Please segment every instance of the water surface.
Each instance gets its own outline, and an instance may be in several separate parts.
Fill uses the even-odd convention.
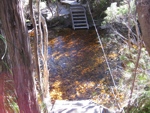
[[[50,81],[50,88],[51,96],[54,101],[56,99],[71,100],[90,99],[94,95],[95,87],[101,82],[102,78],[106,77],[109,75],[105,72],[107,71],[107,67],[105,62],[104,59],[100,44],[99,43],[96,34],[94,30],[77,30],[65,29],[63,30],[59,30],[56,34],[56,36],[51,36],[49,40],[49,49],[48,47],[49,55],[49,59]]]

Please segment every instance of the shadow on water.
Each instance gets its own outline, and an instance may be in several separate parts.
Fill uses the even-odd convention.
[[[57,32],[57,37],[50,37],[49,42],[49,46],[48,51],[49,55],[49,59],[50,81],[50,91],[52,100],[57,100],[55,99],[62,100],[73,100],[88,99],[92,98],[96,85],[100,83],[102,78],[109,76],[106,72],[107,68],[100,45],[99,46],[98,40],[96,34],[94,30],[76,30],[76,31],[69,29],[64,29]]]

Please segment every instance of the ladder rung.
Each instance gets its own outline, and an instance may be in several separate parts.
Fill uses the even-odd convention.
[[[72,25],[73,29],[85,29],[83,28],[89,29],[89,24],[88,26],[86,14],[85,12],[86,12],[84,7],[80,5],[81,6],[77,5],[73,5],[75,6],[70,6],[70,9],[72,21]]]
[[[83,19],[81,18],[85,19],[85,16],[74,17],[73,15],[73,19]]]
[[[86,19],[73,19],[74,22],[86,22]]]
[[[84,26],[82,27],[74,27],[74,29],[81,29],[85,28],[89,29],[88,26]]]
[[[71,10],[71,12],[86,12],[83,10]]]
[[[71,15],[75,16],[82,16],[86,14],[83,13],[76,13]]]
[[[73,24],[80,23],[88,23],[85,21],[74,21]]]
[[[74,26],[78,25],[76,26],[83,25],[87,25],[87,23],[74,23]]]

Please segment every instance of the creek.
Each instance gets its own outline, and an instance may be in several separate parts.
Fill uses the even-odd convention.
[[[49,43],[48,51],[49,55],[49,60],[48,65],[49,63],[50,81],[50,91],[52,100],[77,100],[92,99],[95,95],[99,95],[100,93],[100,89],[97,90],[97,88],[100,84],[104,86],[108,85],[108,86],[112,85],[112,81],[110,78],[109,72],[105,61],[101,47],[101,46],[98,41],[96,33],[94,29],[86,30],[74,30],[67,28],[55,31],[55,35],[50,32]],[[99,30],[99,32],[105,42],[104,45],[111,67],[115,68],[116,67],[114,66],[118,64],[117,57],[118,59],[118,53],[117,55],[118,50],[117,46],[118,47],[117,43],[112,41],[107,38],[105,38],[106,36],[106,32],[101,30]],[[110,63],[115,60],[117,63]]]

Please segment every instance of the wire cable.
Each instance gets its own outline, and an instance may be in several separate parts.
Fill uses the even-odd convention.
[[[116,90],[117,90],[117,87],[113,76],[112,73],[110,66],[108,62],[108,60],[105,52],[104,47],[100,38],[100,36],[97,29],[96,25],[93,18],[89,4],[89,3],[87,0],[89,12],[91,16],[92,21],[97,35],[98,39],[102,49],[106,63],[111,77],[113,82],[113,84]],[[115,97],[117,97],[114,93],[114,91],[112,87],[112,91],[114,95],[116,100],[119,100]],[[121,108],[121,107],[119,103],[118,102],[118,106],[121,111]],[[124,109],[122,109],[123,113],[124,111]]]
[[[104,56],[108,69],[112,79],[114,86],[115,88],[116,86],[116,84],[113,76],[112,73],[110,66],[108,62],[108,60],[106,56],[106,54],[104,48],[104,47],[100,38],[100,36],[96,27],[96,25],[93,18],[89,4],[88,2],[88,7],[90,15],[91,15],[92,21],[94,25],[95,30],[97,34],[99,42],[101,46]]]

